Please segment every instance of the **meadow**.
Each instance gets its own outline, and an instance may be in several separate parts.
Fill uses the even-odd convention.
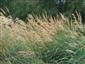
[[[2,14],[0,14],[0,64],[85,64],[85,32],[84,25],[82,25],[81,20],[82,22],[81,16],[78,15],[78,16],[77,20],[73,15],[74,19],[68,19],[70,18],[63,16],[65,15],[60,14],[60,17],[57,17],[57,16],[53,18],[54,17],[48,17],[47,15],[37,16],[33,16],[29,14],[27,20],[28,22],[26,23],[18,18],[16,18],[15,22],[12,21],[14,21],[11,17],[7,17]]]

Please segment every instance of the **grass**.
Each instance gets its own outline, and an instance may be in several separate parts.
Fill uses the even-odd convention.
[[[1,34],[0,41],[0,64],[84,64],[85,62],[85,38],[84,34],[85,32],[83,28],[85,28],[81,25],[80,18],[79,20],[73,19],[75,20],[70,20],[66,17],[61,14],[61,18],[60,19],[56,17],[53,19],[51,16],[48,20],[46,16],[44,14],[42,18],[40,17],[35,16],[35,18],[31,15],[28,16],[28,23],[26,24],[21,20],[17,18],[15,23],[14,24],[13,20],[4,16],[0,16],[0,30]],[[72,23],[69,23],[70,22]]]

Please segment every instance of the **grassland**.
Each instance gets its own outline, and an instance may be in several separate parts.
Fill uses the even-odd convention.
[[[43,17],[39,17],[35,16],[33,17],[32,15],[28,15],[28,23],[25,23],[21,20],[17,18],[15,21],[17,22],[13,22],[13,21],[10,16],[10,18],[9,18],[2,15],[0,17],[0,64],[85,64],[85,32],[83,24],[82,26],[80,15],[78,19],[77,20],[74,16],[74,20],[72,19],[69,20],[69,19],[61,14],[61,16],[60,18],[56,17],[54,18],[50,17],[49,19],[46,15],[43,15]]]

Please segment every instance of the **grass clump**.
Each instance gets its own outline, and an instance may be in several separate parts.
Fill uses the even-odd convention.
[[[1,31],[0,49],[0,64],[84,64],[85,62],[85,39],[84,41],[85,37],[83,34],[85,31],[84,32],[83,28],[78,28],[79,27],[81,27],[81,23],[76,25],[75,24],[76,21],[74,20],[75,21],[70,24],[69,21],[74,21],[72,20],[67,19],[69,18],[65,18],[62,14],[60,19],[55,18],[53,19],[52,17],[48,19],[44,16],[43,18],[35,17],[28,18],[29,23],[26,24],[22,22],[18,22],[22,20],[16,20],[18,21],[14,23],[10,22],[13,20],[8,21],[9,19],[10,18],[2,17],[1,15],[0,20],[1,24],[0,26],[2,27],[0,31]],[[12,24],[11,26],[10,28],[10,24]],[[80,30],[78,31],[77,29],[78,29]],[[34,36],[36,35],[37,37]]]

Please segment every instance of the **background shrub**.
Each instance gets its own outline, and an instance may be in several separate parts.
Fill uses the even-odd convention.
[[[46,12],[47,14],[47,15],[51,16],[55,16],[59,13],[62,13],[67,16],[71,16],[71,14],[77,10],[77,11],[81,12],[85,12],[85,6],[84,2],[85,0],[1,0],[0,4],[0,8],[4,9],[4,10],[7,14],[4,15],[8,16],[6,15],[11,15],[13,18],[14,20],[17,16],[18,17],[21,19],[25,20],[27,16],[27,14],[32,14],[41,15]],[[7,11],[7,7],[9,11],[8,13]]]

